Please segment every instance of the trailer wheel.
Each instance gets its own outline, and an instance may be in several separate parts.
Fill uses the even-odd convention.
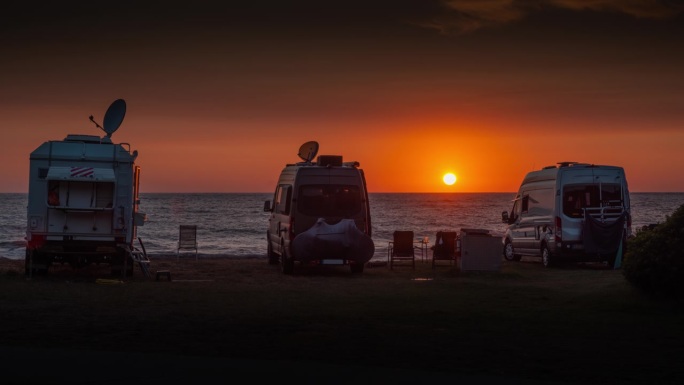
[[[126,265],[125,269],[125,273],[126,277],[132,277],[134,270],[134,262],[132,257],[125,255],[117,254],[113,260],[111,264],[111,276],[121,276],[124,271],[124,261]]]
[[[31,268],[32,258],[34,263],[35,261],[35,254],[32,250],[26,249],[25,260],[25,275],[28,276],[32,273]],[[35,272],[35,269],[32,271]]]
[[[294,262],[293,258],[288,255],[288,253],[287,249],[283,247],[282,250],[282,254],[280,259],[281,261],[281,269],[282,273],[288,275],[292,275],[294,271]]]
[[[30,275],[31,271],[30,265],[31,261],[30,260],[32,256],[31,253],[32,252],[28,249],[26,249],[25,256],[25,275],[28,276]]]
[[[364,264],[362,263],[351,263],[350,266],[351,273],[355,274],[359,274],[363,273],[364,269]]]
[[[508,238],[505,242],[503,253],[504,254],[504,258],[508,261],[520,261],[521,259],[521,255],[516,255],[514,251],[513,245],[509,239]]]
[[[541,253],[542,259],[542,265],[547,268],[553,266],[554,262],[554,259],[546,243],[544,243],[542,247]]]
[[[34,250],[27,249],[25,259],[25,275],[28,276],[32,274],[37,275],[46,275],[48,271],[49,265],[48,259],[40,253]]]

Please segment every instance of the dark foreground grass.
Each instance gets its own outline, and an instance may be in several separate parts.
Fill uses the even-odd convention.
[[[575,383],[681,383],[684,379],[681,361],[684,356],[684,304],[650,298],[631,288],[620,272],[593,265],[573,265],[549,270],[534,262],[504,263],[501,272],[459,272],[448,266],[433,271],[428,264],[418,263],[417,269],[377,267],[369,268],[361,275],[351,275],[347,268],[298,269],[294,276],[284,276],[264,259],[156,260],[152,269],[170,269],[172,282],[148,280],[138,273],[124,282],[110,279],[105,270],[93,268],[88,270],[56,269],[47,276],[25,279],[19,263],[0,265],[0,345],[35,348],[63,348],[98,351],[160,353],[176,355],[274,361],[281,360],[389,368],[409,368],[427,371]]]

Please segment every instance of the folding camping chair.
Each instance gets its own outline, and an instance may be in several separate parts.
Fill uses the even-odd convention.
[[[195,258],[197,259],[198,252],[197,231],[197,225],[180,225],[179,230],[179,238],[177,250],[177,259],[179,259],[181,250],[195,250]]]

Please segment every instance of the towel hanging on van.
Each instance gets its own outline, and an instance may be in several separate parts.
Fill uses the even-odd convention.
[[[605,254],[616,253],[620,245],[623,235],[624,223],[626,219],[626,213],[622,213],[615,222],[607,222],[603,223],[593,217],[585,211],[585,216],[583,226],[583,243],[585,252],[590,253]]]

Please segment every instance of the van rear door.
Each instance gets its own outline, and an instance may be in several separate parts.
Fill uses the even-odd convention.
[[[571,169],[563,173],[561,196],[562,214],[563,222],[562,235],[563,241],[582,241],[582,225],[585,213],[603,222],[612,222],[618,219],[625,210],[629,211],[629,196],[623,172],[617,167],[588,167],[581,169]]]
[[[366,192],[360,175],[357,169],[337,168],[311,170],[311,174],[303,174],[298,181],[296,209],[296,235],[307,230],[313,226],[319,218],[324,218],[328,223],[333,224],[343,219],[354,219],[356,226],[364,232],[367,228]]]

